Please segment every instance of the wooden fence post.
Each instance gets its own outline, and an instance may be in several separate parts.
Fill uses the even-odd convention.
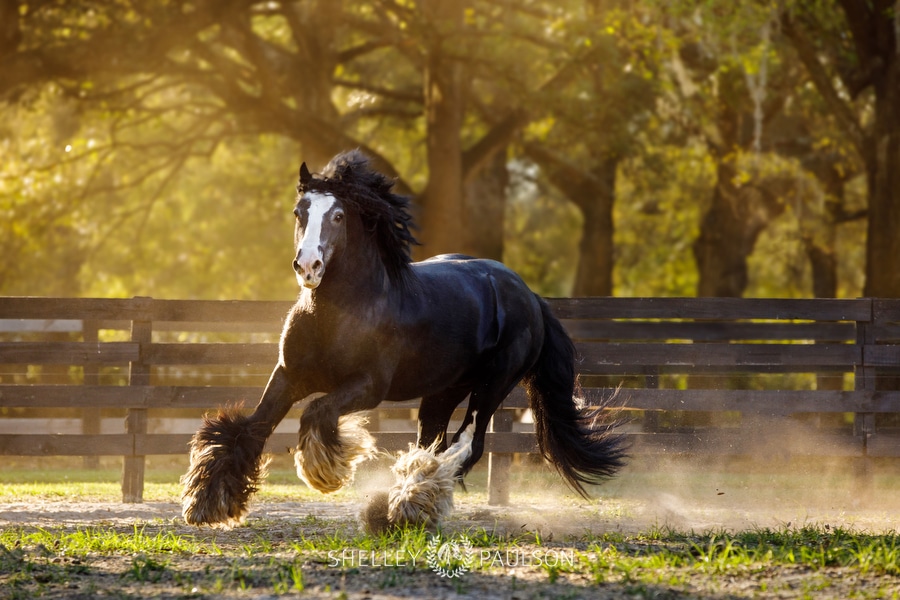
[[[131,341],[140,344],[140,357],[138,361],[130,363],[129,386],[148,386],[150,382],[150,365],[144,363],[144,357],[152,340],[152,322],[148,320],[134,319],[132,323]],[[136,455],[136,449],[133,443],[132,448],[132,454],[123,458],[122,494],[124,503],[142,503],[143,495],[145,464],[145,455]],[[125,423],[126,434],[138,435],[147,433],[147,408],[130,408],[127,412]],[[149,298],[134,298],[142,304],[146,302],[149,308]]]
[[[488,473],[488,504],[492,506],[504,506],[509,504],[510,488],[510,471],[513,454],[492,452],[489,454]],[[513,428],[513,416],[511,410],[503,409],[502,403],[500,409],[492,416],[491,427],[491,432],[511,432]]]
[[[661,431],[659,421],[660,411],[650,410],[644,410],[641,426],[642,432],[647,433],[657,433]],[[659,389],[659,368],[650,373],[645,376],[645,389]]]
[[[82,409],[82,435],[97,435],[101,433],[101,412],[99,408],[88,407]],[[99,322],[91,320],[84,320],[82,326],[82,340],[86,343],[99,343]],[[84,364],[82,385],[94,386],[99,384],[99,366],[95,364]],[[83,465],[85,469],[99,469],[99,455],[83,456]]]
[[[857,321],[857,338],[856,342],[860,347],[861,364],[856,366],[854,376],[854,390],[874,392],[876,388],[876,368],[869,365],[866,356],[867,347],[875,344],[874,304],[870,304],[870,316],[868,322]],[[868,442],[875,429],[875,414],[870,412],[859,412],[854,414],[854,436],[860,438],[862,443],[862,457],[856,460],[855,474],[862,492],[866,494],[871,492],[873,477],[871,460],[868,456]]]

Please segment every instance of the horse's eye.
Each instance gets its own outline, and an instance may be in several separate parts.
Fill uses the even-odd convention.
[[[336,212],[333,216],[333,221],[336,223],[340,223],[343,221],[344,217],[344,213],[342,212]]]

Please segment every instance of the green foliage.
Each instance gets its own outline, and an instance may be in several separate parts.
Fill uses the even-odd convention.
[[[811,296],[810,244],[837,256],[838,296],[862,294],[865,253],[864,221],[846,217],[865,208],[865,183],[859,154],[777,29],[778,10],[820,23],[815,48],[843,67],[856,60],[840,8],[833,2],[584,2],[468,3],[459,30],[429,19],[415,4],[317,1],[248,8],[240,3],[216,8],[181,1],[76,5],[19,1],[18,41],[0,71],[0,294],[285,299],[296,294],[291,269],[291,205],[297,167],[301,159],[320,166],[333,152],[360,145],[398,176],[401,189],[420,193],[431,176],[424,153],[429,107],[422,93],[430,50],[438,38],[464,81],[461,138],[467,166],[493,153],[508,153],[511,182],[506,194],[479,202],[505,202],[504,257],[541,294],[560,296],[571,294],[578,264],[593,265],[598,257],[578,254],[583,230],[600,225],[585,216],[599,201],[595,187],[565,185],[598,176],[602,166],[615,161],[614,250],[613,293],[620,295],[694,295],[699,277],[692,252],[722,161],[744,161],[752,152],[773,169],[763,175],[741,168],[740,184],[766,187],[772,179],[791,177],[804,189],[778,193],[784,208],[747,251],[750,296]],[[864,93],[852,108],[863,123],[873,108]],[[840,176],[840,194],[827,187],[823,161]],[[34,68],[14,68],[31,53],[47,57]]]
[[[578,258],[578,233],[583,221],[577,209],[560,197],[558,193],[534,180],[535,171],[520,163],[514,163],[511,167],[511,182],[506,208],[505,229],[504,262],[519,274],[534,291],[544,296],[565,297],[571,290]]]
[[[616,296],[692,296],[696,290],[697,276],[691,244],[698,234],[700,215],[712,190],[714,168],[703,148],[693,145],[686,147],[659,147],[627,163],[622,170],[615,209],[617,259],[614,290]]]

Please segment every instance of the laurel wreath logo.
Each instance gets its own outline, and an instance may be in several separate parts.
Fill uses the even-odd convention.
[[[426,557],[428,566],[436,573],[443,577],[451,578],[458,577],[471,569],[474,559],[471,540],[464,536],[458,540],[450,539],[445,541],[441,535],[436,535],[431,538],[426,549]]]

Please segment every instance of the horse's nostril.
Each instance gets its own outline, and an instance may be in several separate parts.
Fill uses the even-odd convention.
[[[317,271],[322,268],[323,264],[321,260],[317,260],[312,264],[312,269],[313,271]]]

